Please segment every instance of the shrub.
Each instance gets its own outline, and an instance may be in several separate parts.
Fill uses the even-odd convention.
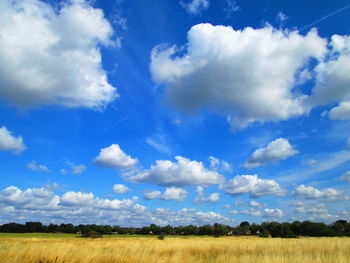
[[[157,238],[160,240],[164,240],[165,238],[164,234],[160,234],[160,236],[159,234]]]
[[[265,230],[263,230],[259,236],[260,237],[265,238],[269,238],[270,236],[269,232]]]
[[[86,238],[102,238],[102,234],[98,232],[94,231],[89,231],[91,232],[83,233],[81,236],[81,237]]]

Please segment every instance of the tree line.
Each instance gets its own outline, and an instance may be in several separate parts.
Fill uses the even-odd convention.
[[[210,235],[214,236],[233,235],[258,235],[262,237],[280,237],[285,238],[303,236],[325,237],[344,236],[350,236],[350,223],[345,220],[339,220],[333,223],[329,224],[307,221],[282,222],[264,222],[261,224],[250,224],[246,220],[236,227],[232,227],[228,225],[218,224],[198,226],[192,225],[174,227],[169,225],[165,226],[158,226],[154,224],[138,228],[136,227],[124,227],[116,226],[91,224],[87,225],[59,224],[61,225],[54,224],[44,225],[39,222],[26,222],[25,224],[11,223],[0,225],[0,232],[7,233],[74,233],[85,234],[91,232],[103,234],[147,235]]]

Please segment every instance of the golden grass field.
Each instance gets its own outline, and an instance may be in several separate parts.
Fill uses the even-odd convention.
[[[305,263],[350,263],[350,238],[315,238],[281,239],[250,237],[222,237],[218,238],[208,237],[173,238],[167,237],[163,240],[157,240],[156,237],[142,238],[129,238],[88,239],[76,238],[0,238],[0,262],[5,263],[117,263],[140,263],[201,262],[208,263],[212,262],[249,263],[292,263],[296,262]]]

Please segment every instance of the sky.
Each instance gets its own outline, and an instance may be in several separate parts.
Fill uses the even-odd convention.
[[[344,0],[329,1],[193,0],[62,0],[1,0],[0,5],[0,207],[0,223],[38,221],[43,223],[104,224],[125,226],[210,224],[221,223],[234,226],[243,221],[255,222],[308,220],[330,223],[340,219],[350,220],[350,4]]]

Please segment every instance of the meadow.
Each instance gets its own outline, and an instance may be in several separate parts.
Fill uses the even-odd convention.
[[[350,263],[350,238],[302,238],[290,239],[247,237],[222,237],[218,238],[210,237],[167,237],[163,240],[158,240],[155,236],[127,237],[116,236],[112,238],[92,239],[76,238],[72,236],[27,237],[20,233],[18,237],[7,237],[4,233],[0,238],[0,263],[7,263],[136,263],[157,263],[182,262],[186,263],[197,262],[209,263],[214,262],[247,263],[292,263],[296,262],[311,263]]]

